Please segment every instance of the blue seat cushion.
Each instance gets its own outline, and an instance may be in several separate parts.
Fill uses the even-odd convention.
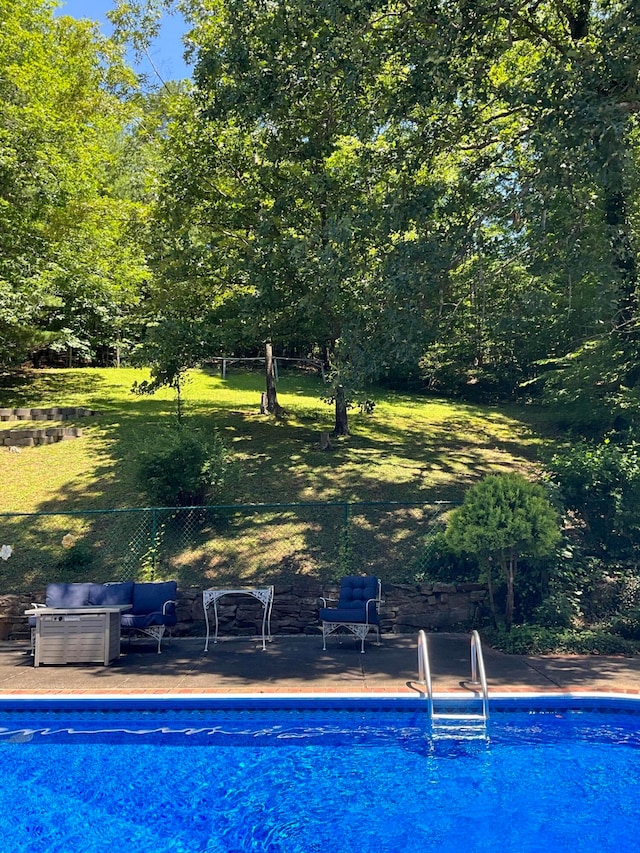
[[[362,602],[358,608],[353,607],[345,608],[322,608],[319,612],[319,617],[320,621],[330,622],[357,623],[366,623],[367,621],[364,603]],[[379,621],[374,602],[369,607],[369,624],[378,624]]]
[[[87,583],[52,583],[47,586],[45,600],[45,606],[54,608],[77,607],[89,606],[89,598],[91,589],[95,584]]]
[[[124,612],[121,616],[121,629],[135,630],[157,625],[163,625],[167,627],[174,627],[177,623],[177,617],[175,612],[175,608],[168,608],[169,612],[163,615],[161,611],[157,611],[147,614],[140,614],[136,615],[129,612]]]
[[[93,584],[89,594],[89,603],[94,606],[103,606],[132,604],[133,596],[134,583],[132,581],[102,585],[104,584]]]
[[[135,583],[133,591],[132,610],[124,614],[121,619],[122,627],[145,627],[149,625],[158,625],[163,624],[170,627],[177,624],[175,602],[177,595],[177,583],[173,581],[153,583]],[[132,617],[141,617],[136,624]],[[168,602],[174,602],[166,606],[163,616],[163,607]]]
[[[346,576],[341,580],[338,608],[362,606],[367,600],[376,598],[378,591],[378,579],[374,576]]]

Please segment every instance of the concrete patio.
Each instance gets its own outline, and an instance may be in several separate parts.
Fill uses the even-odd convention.
[[[162,654],[158,655],[153,641],[135,640],[130,645],[123,640],[121,656],[110,666],[88,665],[43,666],[35,668],[26,642],[0,642],[0,695],[45,693],[168,694],[258,694],[313,693],[408,694],[422,691],[418,682],[417,637],[406,635],[384,636],[380,646],[368,641],[365,655],[351,638],[330,637],[324,653],[321,636],[276,636],[263,652],[260,638],[224,638],[204,653],[204,638],[170,639],[163,643]],[[579,692],[640,693],[640,657],[572,656],[525,657],[505,655],[485,646],[483,650],[489,692]],[[434,693],[471,691],[467,683],[471,673],[469,635],[436,633],[427,635]]]

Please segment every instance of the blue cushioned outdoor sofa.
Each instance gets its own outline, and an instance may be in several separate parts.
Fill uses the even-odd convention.
[[[34,604],[33,607],[71,608],[80,607],[131,605],[131,609],[121,613],[121,631],[130,637],[137,633],[145,634],[157,640],[159,654],[161,650],[161,642],[166,630],[177,625],[176,607],[177,593],[177,585],[176,581],[156,582],[127,582],[102,584],[94,583],[52,583],[47,586],[44,604]],[[32,629],[32,643],[36,617],[30,615],[29,624]]]

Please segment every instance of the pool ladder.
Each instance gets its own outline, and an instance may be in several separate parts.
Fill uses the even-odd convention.
[[[480,730],[479,734],[484,733],[489,715],[488,691],[480,636],[476,630],[472,631],[470,648],[471,666],[471,680],[466,683],[477,689],[475,698],[479,698],[481,704],[480,711],[475,713],[444,710],[438,713],[435,712],[431,673],[426,632],[421,629],[418,634],[418,682],[424,685],[426,698],[428,703],[428,713],[432,722],[433,732],[437,729],[441,732],[459,728],[461,733]]]

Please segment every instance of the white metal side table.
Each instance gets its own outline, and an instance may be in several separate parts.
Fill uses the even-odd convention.
[[[208,613],[209,606],[213,605],[215,624],[214,643],[217,643],[219,626],[218,609],[217,604],[219,599],[227,595],[245,595],[250,596],[260,601],[263,607],[262,632],[262,648],[266,651],[266,640],[271,641],[271,616],[274,594],[274,585],[265,587],[215,588],[203,590],[203,604],[206,626],[206,638],[204,652],[208,651],[210,632],[210,625]]]

